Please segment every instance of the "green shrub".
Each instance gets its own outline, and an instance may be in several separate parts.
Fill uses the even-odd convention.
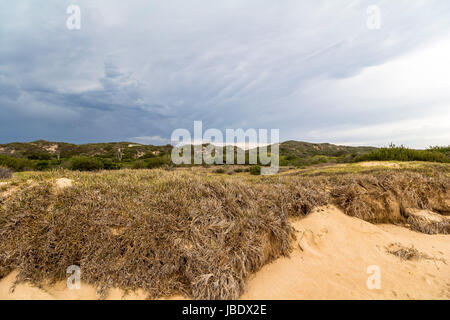
[[[117,163],[115,162],[110,159],[104,159],[100,160],[103,162],[103,168],[106,170],[117,170],[121,168],[119,163]]]
[[[393,144],[386,148],[381,148],[366,154],[355,157],[355,162],[364,161],[387,161],[391,160],[402,161],[426,161],[435,162],[446,163],[450,162],[450,158],[444,154],[440,152],[433,151],[427,150],[420,150],[410,149],[403,146],[398,147]]]
[[[71,160],[71,169],[73,170],[86,171],[91,171],[100,170],[104,168],[103,162],[99,159],[95,158],[83,157],[73,157]]]
[[[11,178],[12,174],[12,170],[8,168],[4,167],[0,167],[0,179],[6,179]]]
[[[49,161],[45,160],[41,160],[36,163],[36,169],[42,171],[46,170],[50,168],[50,164]]]
[[[250,174],[255,175],[260,175],[261,173],[261,166],[257,165],[253,165],[255,166],[251,166],[249,170]]]
[[[142,160],[138,160],[134,162],[132,166],[133,169],[145,169],[147,166],[146,162]]]
[[[164,158],[160,157],[156,157],[154,158],[150,158],[145,160],[146,164],[146,167],[150,169],[152,168],[156,168],[161,167],[164,165],[168,164],[168,163]]]
[[[225,170],[221,168],[217,169],[212,172],[219,174],[221,174],[225,173]]]
[[[31,160],[51,160],[51,155],[44,153],[39,153],[35,152],[37,153],[25,153],[24,156]]]
[[[428,151],[437,152],[444,154],[448,157],[450,157],[450,146],[444,147],[434,146],[427,149]]]
[[[33,169],[35,168],[35,165],[33,161],[24,158],[20,158],[4,155],[0,155],[0,166],[6,167],[11,169],[15,171],[21,171]]]

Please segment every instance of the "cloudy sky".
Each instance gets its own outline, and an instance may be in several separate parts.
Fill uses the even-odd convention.
[[[132,141],[155,144],[167,144],[175,128],[192,129],[194,120],[203,120],[203,128],[257,128],[280,128],[280,139],[346,144],[383,146],[392,142],[420,148],[450,144],[450,0],[388,0],[384,1],[332,0],[226,0],[221,1],[199,0],[144,1],[140,0],[45,0],[0,0],[0,143],[41,139],[79,143],[110,141]],[[81,30],[67,29],[67,7],[72,4],[79,6],[81,13]],[[380,29],[367,28],[373,25],[374,12],[366,9],[371,5],[379,6],[381,21]]]

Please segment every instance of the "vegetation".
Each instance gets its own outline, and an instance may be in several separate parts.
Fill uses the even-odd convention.
[[[255,166],[251,166],[249,172],[251,173],[249,174],[256,175],[260,175],[261,173],[261,167],[258,165],[253,165]]]
[[[7,167],[15,171],[45,171],[63,168],[82,171],[127,169],[125,168],[143,169],[162,168],[176,166],[171,162],[172,145],[160,146],[143,145],[127,142],[86,144],[82,145],[44,141],[43,140],[27,143],[13,143],[0,145],[0,166]],[[416,150],[394,146],[378,149],[371,147],[352,147],[327,144],[315,144],[303,142],[287,141],[279,145],[281,166],[304,167],[314,165],[358,162],[363,161],[383,161],[388,160],[449,162],[450,156],[450,147],[432,147],[427,150]],[[244,154],[245,164],[250,165],[249,150],[244,151],[234,146],[233,151],[236,160],[239,152]],[[222,148],[223,156],[223,163],[226,163],[226,147]],[[193,162],[195,151],[192,147],[191,154]],[[272,146],[268,146],[267,151],[270,155]],[[259,157],[256,164],[262,166]],[[207,144],[201,147],[206,148]],[[203,166],[208,167],[204,162]]]
[[[41,171],[63,168],[82,171],[104,170],[112,170],[124,168],[149,168],[162,167],[171,164],[170,157],[172,146],[168,145],[164,146],[158,146],[142,145],[128,142],[110,143],[103,143],[79,145],[55,142],[39,141],[27,143],[13,143],[0,145],[0,165],[10,168],[16,171],[36,170]]]
[[[11,178],[12,174],[12,173],[11,169],[3,167],[0,167],[0,179],[6,179]]]
[[[450,163],[450,158],[444,154],[446,153],[440,151],[440,148],[431,149],[427,150],[416,150],[407,148],[403,146],[398,147],[392,144],[386,148],[381,148],[362,155],[356,157],[353,161],[386,161],[390,160],[405,161],[428,161],[433,162]]]
[[[373,147],[355,147],[334,145],[327,143],[317,144],[295,141],[286,141],[288,142],[281,143],[279,147],[280,153],[280,165],[287,166],[294,166],[299,167],[322,163],[346,163],[351,162],[359,155],[367,153],[377,149]]]
[[[71,159],[71,169],[73,170],[86,171],[92,171],[99,170],[104,168],[103,162],[100,160],[95,158],[83,157],[75,157]]]
[[[336,205],[347,214],[374,223],[410,224],[408,213],[404,208],[430,209],[442,215],[450,215],[450,182],[449,165],[427,164],[427,170],[378,169],[363,173],[354,173],[303,175],[301,171],[288,175],[262,176],[224,175],[220,177],[201,174],[201,170],[128,170],[93,172],[82,172],[62,170],[49,172],[26,172],[13,175],[12,187],[0,195],[0,278],[15,270],[19,271],[17,281],[30,281],[36,285],[66,279],[66,268],[73,264],[81,266],[83,280],[95,286],[103,293],[114,286],[127,290],[142,288],[153,298],[181,293],[196,299],[236,299],[244,292],[247,277],[272,260],[289,254],[295,237],[288,217],[304,217],[316,207],[329,204]],[[426,228],[427,220],[419,220],[410,227],[420,232],[450,232],[448,219],[441,219],[439,228]],[[72,186],[62,189],[54,188],[57,178],[73,179]]]
[[[428,149],[428,151],[438,152],[444,154],[448,157],[450,158],[450,146],[445,147],[433,146]]]

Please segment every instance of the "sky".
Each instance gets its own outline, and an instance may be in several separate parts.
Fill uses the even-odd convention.
[[[383,1],[333,0],[229,0],[225,1],[195,0],[142,1],[93,0],[0,0],[0,143],[41,139],[77,143],[128,141],[150,144],[168,144],[173,130],[183,127],[192,131],[194,120],[203,121],[203,128],[232,129],[280,129],[280,139],[355,145],[385,146],[394,143],[416,148],[425,148],[431,145],[450,145],[450,0],[389,0]],[[68,29],[67,20],[73,21],[73,12],[66,12],[71,4],[80,8],[80,29]]]

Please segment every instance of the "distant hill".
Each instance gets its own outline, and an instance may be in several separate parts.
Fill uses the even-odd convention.
[[[16,171],[31,170],[47,170],[57,168],[64,168],[76,170],[96,170],[101,169],[140,168],[169,167],[174,166],[171,160],[172,145],[157,146],[128,142],[94,143],[77,145],[63,142],[54,142],[39,140],[34,142],[0,144],[0,166],[9,167]],[[328,143],[312,143],[297,141],[287,141],[279,144],[280,166],[291,166],[300,167],[323,163],[346,163],[358,161],[394,160],[405,161],[417,161],[450,162],[450,147],[432,147],[427,150],[419,150],[409,149],[403,146],[397,147],[393,145],[387,148],[378,148],[366,146],[357,147],[336,145]],[[249,162],[249,150],[245,150],[245,154],[247,165]],[[223,147],[224,163],[226,162],[226,151]],[[234,146],[235,160],[237,151],[242,150]],[[209,144],[204,144],[201,150],[205,150]],[[272,146],[269,146],[267,151],[271,152]],[[194,147],[190,154],[194,155]]]
[[[32,142],[26,143],[16,143],[0,144],[0,154],[18,157],[24,157],[33,160],[48,160],[56,158],[70,158],[75,156],[100,157],[122,160],[129,159],[129,160],[157,156],[171,152],[172,145],[160,146],[146,145],[130,142],[97,143],[87,144],[83,144],[79,145],[61,142],[52,142],[41,140]]]
[[[287,141],[279,144],[279,150],[281,158],[280,160],[282,165],[295,165],[297,166],[330,162],[350,162],[358,156],[368,153],[377,149],[378,148],[366,146],[357,147],[336,145],[328,143],[311,143],[299,141]]]
[[[336,145],[328,143],[311,143],[299,141],[294,141],[290,140],[292,141],[287,141],[280,144],[280,154],[286,156],[304,157],[308,157],[318,155],[323,155],[328,156],[337,157],[354,153],[357,154],[361,154],[369,152],[378,149],[374,147],[364,146],[359,147],[347,146]]]

